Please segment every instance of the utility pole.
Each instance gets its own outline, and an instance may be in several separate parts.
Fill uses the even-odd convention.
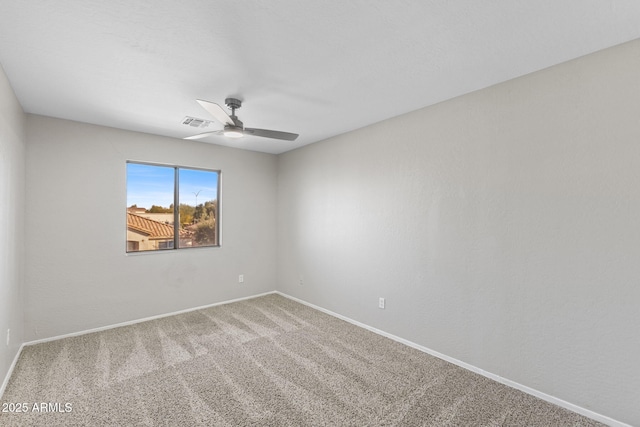
[[[198,196],[202,190],[203,189],[199,190],[196,194],[196,192],[193,192],[191,193],[195,195],[195,208],[196,210],[198,205],[197,203],[197,200]],[[195,210],[194,211],[194,223],[195,221]]]

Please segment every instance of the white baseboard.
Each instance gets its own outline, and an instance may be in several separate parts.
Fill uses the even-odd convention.
[[[18,350],[16,354],[0,387],[0,402],[10,379],[14,369],[25,345],[23,342]]]
[[[0,388],[0,399],[1,399],[7,386],[20,355],[25,346],[33,345],[57,340],[72,337],[98,332],[148,321],[194,311],[207,308],[241,301],[255,298],[275,293],[274,291],[264,293],[225,301],[177,311],[119,323],[91,329],[71,333],[45,338],[22,343],[8,371]]]
[[[347,317],[275,290],[275,293],[287,298],[305,305],[332,316],[368,330],[377,334],[391,339],[446,361],[483,376],[541,399],[589,418],[613,427],[632,427],[630,425],[584,408],[505,378],[443,354],[431,349],[370,326],[354,320]]]
[[[238,298],[221,302],[190,308],[169,313],[162,314],[114,324],[96,328],[61,335],[35,340],[24,343],[23,346],[38,344],[57,340],[72,337],[103,331],[120,327],[127,326],[148,321],[185,313],[216,306],[223,305],[259,297],[275,293],[277,291],[271,291],[251,296]]]

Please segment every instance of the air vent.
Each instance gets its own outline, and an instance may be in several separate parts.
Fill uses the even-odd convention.
[[[185,125],[195,128],[200,128],[200,129],[209,127],[212,123],[213,122],[206,120],[187,116],[183,119],[182,124]]]

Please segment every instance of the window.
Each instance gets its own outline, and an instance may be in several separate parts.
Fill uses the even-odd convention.
[[[174,242],[172,241],[161,241],[159,242],[158,243],[158,249],[170,249],[174,248]]]
[[[130,162],[127,162],[127,206],[126,210],[127,222],[127,252],[167,250],[211,246],[219,246],[219,203],[220,171]]]

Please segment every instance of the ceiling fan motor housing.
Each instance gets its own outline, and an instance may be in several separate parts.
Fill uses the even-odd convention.
[[[242,101],[238,99],[229,97],[231,98],[225,98],[225,103],[228,107],[229,108],[233,110],[236,109],[240,108],[242,104]]]

